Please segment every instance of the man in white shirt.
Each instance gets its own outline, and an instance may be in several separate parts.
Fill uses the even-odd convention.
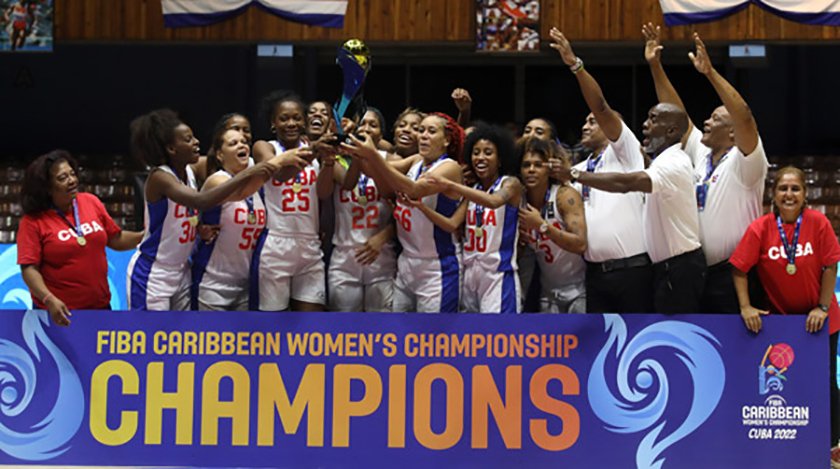
[[[582,187],[587,228],[587,249],[584,254],[587,265],[586,274],[587,312],[651,312],[653,308],[652,293],[653,271],[645,245],[643,231],[643,197],[642,193],[616,194],[604,191],[597,187]],[[644,157],[639,151],[639,142],[622,120],[620,115],[609,107],[598,83],[584,68],[582,60],[575,55],[569,43],[559,30],[552,28],[551,35],[554,42],[551,46],[556,49],[577,79],[583,96],[591,111],[583,125],[581,144],[592,151],[591,156],[577,166],[578,170],[591,174],[599,174],[603,172],[628,173],[644,170]],[[570,172],[566,171],[559,179],[568,180]]]
[[[688,119],[685,113],[674,104],[660,103],[650,109],[647,120],[643,123],[643,135],[642,150],[653,158],[651,165],[646,169],[628,173],[589,173],[573,167],[568,176],[584,185],[605,191],[618,193],[637,192],[649,194],[644,207],[643,230],[646,249],[653,263],[654,275],[654,310],[659,313],[698,313],[704,283],[705,261],[700,247],[697,208],[693,190],[693,168],[689,156],[681,150],[681,139],[688,127]]]
[[[700,237],[707,265],[706,281],[701,306],[703,312],[739,313],[740,309],[732,280],[731,267],[728,260],[750,223],[762,214],[762,205],[768,161],[750,108],[738,92],[712,66],[704,45],[695,33],[696,53],[689,54],[696,69],[708,79],[723,102],[704,123],[702,132],[692,124],[684,138],[684,151],[691,156],[694,166],[695,183],[700,225]],[[659,101],[673,104],[685,110],[684,105],[664,71],[660,59],[661,45],[659,39],[659,28],[650,23],[642,27],[646,39],[645,58],[649,63]],[[751,298],[763,297],[758,280],[754,278],[751,284]]]

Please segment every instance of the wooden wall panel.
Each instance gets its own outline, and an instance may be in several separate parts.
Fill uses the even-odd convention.
[[[344,29],[311,27],[286,21],[254,7],[249,8],[244,14],[225,22],[206,27],[169,29],[163,26],[160,0],[57,0],[56,5],[56,36],[58,40],[107,41],[235,41],[332,42],[351,37],[357,37],[376,42],[472,42],[474,38],[474,0],[350,0]],[[662,14],[658,0],[542,0],[542,32],[545,38],[550,27],[556,25],[572,40],[597,41],[636,41],[641,39],[640,26],[644,22],[662,23]],[[840,28],[805,25],[784,20],[758,7],[752,6],[721,21],[693,26],[665,28],[664,39],[689,41],[695,29],[708,41],[768,40],[773,41],[812,41],[840,39]]]

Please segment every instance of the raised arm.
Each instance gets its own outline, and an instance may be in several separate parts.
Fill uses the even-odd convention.
[[[503,183],[499,189],[492,194],[485,191],[475,189],[459,183],[449,180],[439,179],[430,175],[426,180],[432,184],[437,184],[441,185],[444,191],[454,193],[475,203],[491,209],[497,208],[505,204],[519,205],[522,192],[522,186],[518,179],[514,178],[509,178]]]
[[[663,47],[660,40],[660,26],[655,26],[651,23],[647,23],[642,26],[642,33],[646,40],[644,53],[646,61],[648,62],[654,83],[657,99],[660,102],[674,104],[684,111],[687,111],[684,104],[675,88],[665,72],[661,62],[661,51]],[[689,129],[686,133],[686,137],[690,134],[693,124],[689,119]]]
[[[405,194],[411,199],[418,200],[426,196],[445,191],[441,186],[430,183],[427,177],[422,177],[415,181],[408,177],[378,155],[375,148],[368,137],[363,141],[350,134],[350,142],[342,144],[342,149],[363,160],[366,164],[370,174],[378,183],[382,182],[386,187],[390,187],[394,190]],[[435,176],[442,179],[447,179],[457,182],[461,181],[461,171],[459,165],[452,159],[439,165],[424,176]],[[446,195],[452,198],[458,197],[450,193]]]
[[[637,192],[652,193],[652,181],[649,175],[644,171],[639,171],[628,173],[607,172],[601,173],[597,173],[585,171],[575,171],[577,180],[580,184],[608,192],[618,193]],[[571,175],[572,170],[566,167],[558,170],[561,180],[574,180]]]
[[[564,63],[571,69],[578,81],[583,97],[602,130],[610,141],[617,141],[622,131],[622,122],[619,114],[610,108],[597,81],[585,70],[582,60],[574,54],[568,39],[554,26],[549,33],[554,43],[549,45],[559,52]]]
[[[279,170],[274,173],[274,179],[284,182],[293,177],[310,163],[314,155],[311,150],[304,148],[297,148],[280,153],[282,157]],[[254,143],[253,150],[254,159],[256,163],[267,161],[277,156],[274,147],[266,141],[261,140]]]
[[[689,56],[697,71],[706,76],[714,88],[731,117],[733,122],[735,144],[744,155],[750,155],[758,145],[759,136],[756,122],[747,103],[734,87],[713,68],[704,44],[696,32],[694,38],[696,49],[696,53],[689,52]]]
[[[459,110],[457,121],[460,126],[464,128],[468,127],[471,120],[471,110],[472,100],[468,90],[461,88],[457,88],[453,91],[451,96],[457,109]]]

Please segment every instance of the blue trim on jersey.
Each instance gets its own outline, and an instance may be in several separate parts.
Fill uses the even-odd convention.
[[[199,288],[208,264],[213,252],[218,238],[214,239],[211,243],[206,243],[199,238],[196,242],[192,255],[192,283],[190,287],[190,301],[192,310],[198,310],[198,304]],[[217,206],[201,214],[201,223],[208,225],[219,225],[221,221],[222,206]]]
[[[454,256],[456,251],[455,246],[452,240],[452,233],[447,232],[436,225],[433,224],[433,233],[436,249],[439,259],[443,260],[446,256]],[[446,217],[451,217],[457,209],[459,202],[449,198],[442,194],[438,194],[436,206],[436,212]]]
[[[457,257],[454,255],[446,256],[440,258],[441,274],[441,290],[440,313],[457,313],[459,308],[460,274],[460,269]]]
[[[164,222],[168,211],[168,199],[164,197],[159,201],[146,204],[149,215],[148,237],[139,246],[140,255],[138,256],[131,274],[130,310],[143,311],[148,310],[147,301],[148,282],[151,270],[157,255],[161,240]]]
[[[261,254],[268,235],[269,230],[266,226],[262,231],[259,237],[253,253],[250,267],[249,286],[249,309],[253,311],[259,311],[260,301],[259,279],[260,261]]]
[[[500,260],[498,271],[505,272],[513,270],[512,260],[515,256],[516,242],[516,236],[518,228],[518,216],[519,208],[510,204],[505,204],[505,217],[503,223],[502,239],[499,246]]]
[[[505,314],[517,314],[517,304],[519,296],[516,288],[515,275],[517,275],[513,270],[503,272],[501,309],[500,313]]]
[[[139,247],[141,254],[146,256],[151,259],[156,259],[157,252],[159,248],[162,236],[163,227],[168,211],[168,199],[164,197],[158,201],[153,203],[147,203],[147,208],[149,215],[149,226],[146,228],[149,233],[149,237],[142,242]]]
[[[152,259],[140,254],[137,258],[131,273],[130,310],[135,311],[148,311],[147,298],[148,281],[153,263]]]

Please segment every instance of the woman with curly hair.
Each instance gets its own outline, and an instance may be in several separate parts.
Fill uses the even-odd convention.
[[[19,224],[18,239],[18,263],[21,267],[23,279],[29,288],[34,306],[48,310],[54,323],[69,326],[70,310],[81,309],[110,309],[110,294],[107,278],[108,268],[105,247],[117,250],[131,250],[139,243],[144,233],[123,231],[114,222],[99,199],[95,195],[79,191],[78,165],[69,153],[63,150],[55,150],[34,160],[26,170],[22,190],[22,203],[24,215]]]

